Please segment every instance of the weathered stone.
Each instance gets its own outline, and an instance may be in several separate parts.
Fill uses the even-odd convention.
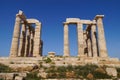
[[[97,46],[97,41],[96,43],[97,39],[96,37],[97,35],[96,28],[96,24],[94,20],[91,27],[92,39],[92,45],[93,57],[98,57]]]
[[[78,18],[68,18],[67,17],[66,22],[71,23],[75,23],[80,21],[80,19]]]
[[[69,49],[69,37],[68,32],[69,34],[68,25],[67,23],[64,23],[64,56],[70,56]]]
[[[0,78],[7,80],[13,80],[15,76],[15,74],[13,73],[0,73]]]
[[[101,73],[105,74],[106,73],[105,70],[100,67],[98,68],[96,68],[95,71]]]
[[[55,52],[48,52],[48,57],[55,57]]]
[[[115,76],[117,76],[117,72],[116,68],[106,68],[106,71],[109,76],[117,77]]]
[[[24,48],[25,44],[25,40],[26,34],[25,36],[26,30],[25,26],[26,28],[25,24],[22,24],[22,27],[20,35],[20,41],[19,45],[18,56],[24,56],[25,46]]]
[[[92,44],[90,36],[90,30],[87,30],[87,45],[88,53],[88,57],[92,57],[92,45],[91,47]]]
[[[16,20],[14,29],[12,41],[10,53],[10,57],[17,57],[17,56],[18,52],[17,54],[18,50],[18,44],[20,31],[20,22],[21,20],[19,16],[17,14],[16,16]]]
[[[38,77],[47,78],[47,73],[43,72],[42,73],[38,73],[37,75]]]
[[[69,78],[74,78],[75,76],[75,72],[73,71],[68,72],[70,71],[66,72],[66,77]]]
[[[87,76],[88,79],[91,80],[94,78],[93,74],[89,73]]]
[[[16,75],[15,80],[22,80],[25,79],[21,76],[17,76]]]
[[[77,27],[78,39],[78,56],[83,56],[84,55],[84,51],[83,38],[83,28],[82,23],[78,22],[80,23],[77,23]]]
[[[108,55],[107,51],[105,38],[104,33],[103,23],[102,18],[103,20],[104,15],[96,15],[95,19],[97,23],[98,29],[98,39],[99,47],[99,51],[100,57],[108,57]]]

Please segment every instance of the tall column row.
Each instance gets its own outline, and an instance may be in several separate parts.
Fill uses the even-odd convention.
[[[33,56],[38,57],[42,55],[42,49],[43,43],[41,39],[41,23],[37,21],[36,23],[35,21],[31,23],[26,23],[28,22],[23,20],[22,20],[19,14],[17,15],[16,16],[15,25],[13,35],[11,47],[10,53],[10,57],[31,57]],[[32,24],[35,23],[36,27],[35,25],[35,28],[31,26],[33,25],[30,24]]]
[[[94,18],[96,19],[90,22],[92,23],[88,23],[84,21],[82,21],[76,22],[77,25],[77,31],[78,47],[78,57],[84,56],[93,57],[108,57],[108,55],[107,51],[105,38],[104,33],[103,22],[102,20],[104,16],[102,15],[98,15]],[[75,22],[65,22],[64,25],[64,56],[70,56],[69,45],[69,35],[68,28],[68,24],[75,23]],[[88,26],[86,30],[84,32],[83,29],[83,24],[85,24],[81,22],[85,22]]]

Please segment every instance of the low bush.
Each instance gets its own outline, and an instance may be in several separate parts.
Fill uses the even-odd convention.
[[[7,72],[5,73],[9,72],[12,72],[12,69],[9,67],[5,65],[0,63],[0,73],[3,72]]]
[[[26,78],[25,76],[25,80],[40,80],[40,77],[37,76],[38,73],[36,72],[30,72],[32,73],[28,73],[27,76]]]
[[[46,57],[48,58],[43,60],[47,63],[51,63],[53,61],[48,57]]]
[[[120,77],[120,68],[117,68],[118,75],[117,75],[119,79]]]

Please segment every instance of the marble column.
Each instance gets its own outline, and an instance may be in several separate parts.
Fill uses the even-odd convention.
[[[86,31],[83,32],[84,43],[83,41],[84,47],[84,54],[86,57],[88,52],[87,47],[87,43],[86,42],[87,38]]]
[[[19,47],[18,56],[22,56],[24,53],[24,42],[25,30],[25,24],[23,22],[22,24],[20,36]]]
[[[31,57],[33,53],[32,49],[33,47],[33,32],[34,31],[30,30],[30,44],[29,47],[30,45],[29,54]]]
[[[10,57],[17,57],[18,55],[18,48],[19,42],[20,30],[20,26],[21,20],[19,16],[17,15],[16,14],[16,19],[14,29],[12,41],[10,53]]]
[[[88,53],[88,57],[92,57],[92,49],[91,44],[92,46],[91,41],[91,31],[89,30],[87,30],[87,41]]]
[[[104,15],[97,15],[95,18],[96,22],[97,20],[98,33],[98,37],[99,49],[99,53],[100,57],[108,57],[107,49],[106,44],[106,42],[104,34],[103,21],[103,19]]]
[[[77,29],[78,41],[78,56],[84,56],[84,52],[83,41],[83,24],[80,22],[78,22],[77,25]]]
[[[43,42],[44,41],[40,40],[40,54],[42,57],[43,47]]]
[[[96,34],[96,22],[94,20],[93,23],[91,25],[91,30],[92,42],[92,47],[93,57],[98,57],[97,48],[97,44],[96,39],[97,41]]]
[[[41,34],[41,24],[42,23],[38,22],[37,21],[35,31],[34,42],[33,55],[33,56],[38,57],[40,57],[40,46]]]
[[[26,37],[25,48],[25,52],[24,56],[27,57],[29,56],[29,50],[30,38],[30,33],[29,26],[26,26]]]
[[[69,47],[69,34],[68,23],[64,23],[64,56],[70,56]]]

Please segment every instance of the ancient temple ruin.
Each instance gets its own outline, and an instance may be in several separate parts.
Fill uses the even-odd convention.
[[[17,56],[24,57],[30,57],[35,56],[33,57],[38,57],[42,55],[42,49],[43,43],[41,39],[41,22],[40,22],[36,19],[27,19],[25,15],[24,15],[22,11],[18,11],[20,12],[17,14],[16,13],[16,17],[14,29],[12,41],[10,53],[10,57],[19,57]]]
[[[77,41],[78,45],[78,56],[81,57],[86,57],[84,56],[89,57],[108,57],[108,55],[107,51],[105,38],[104,33],[103,23],[103,19],[104,15],[95,15],[97,16],[93,19],[95,20],[90,21],[92,20],[82,20],[78,18],[67,18],[65,23],[64,21],[64,56],[70,56],[69,43],[69,31],[68,27],[70,27],[67,25],[72,24],[77,24],[77,37],[78,41],[77,39],[78,43]],[[86,29],[84,31],[83,28],[83,24],[86,25]]]
[[[95,15],[97,16],[93,19],[95,20],[82,20],[78,18],[67,18],[65,23],[64,21],[64,55],[62,56],[70,56],[69,43],[69,32],[68,25],[72,24],[76,24],[77,29],[77,33],[78,53],[78,57],[108,57],[108,55],[106,45],[105,36],[104,36],[103,19],[104,15]],[[41,39],[41,22],[35,19],[27,19],[23,13],[24,12],[20,11],[18,12],[20,13],[16,14],[16,19],[14,29],[12,41],[10,53],[10,57],[38,57],[42,56],[43,41]],[[84,26],[82,25],[86,25],[86,29],[83,29]]]

